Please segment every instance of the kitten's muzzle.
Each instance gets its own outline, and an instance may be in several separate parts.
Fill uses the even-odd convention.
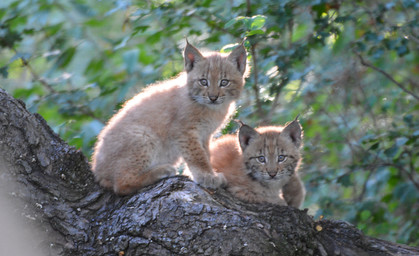
[[[208,95],[208,97],[212,103],[215,103],[217,100],[218,99],[218,95]]]
[[[278,172],[276,171],[269,171],[267,172],[270,177],[273,178],[276,176]]]

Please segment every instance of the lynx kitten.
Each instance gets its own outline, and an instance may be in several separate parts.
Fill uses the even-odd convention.
[[[238,136],[230,135],[223,136],[210,144],[211,163],[215,171],[223,174],[227,180],[227,190],[236,197],[244,201],[255,203],[267,202],[282,205],[289,205],[297,208],[300,207],[305,197],[305,190],[302,182],[296,172],[301,161],[300,150],[302,142],[302,131],[299,121],[295,120],[284,127],[276,126],[268,126],[255,129],[243,124],[239,131]],[[282,190],[282,198],[279,192]]]
[[[209,159],[209,141],[215,131],[223,125],[235,109],[234,101],[238,99],[243,87],[246,67],[246,51],[243,45],[239,45],[228,55],[223,55],[219,53],[211,53],[203,55],[194,47],[187,42],[184,52],[185,70],[177,79],[169,80],[150,86],[130,100],[126,102],[123,108],[111,118],[109,122],[99,135],[92,158],[92,169],[97,179],[102,186],[113,189],[117,194],[129,194],[164,177],[175,175],[176,171],[174,167],[180,159],[184,159],[195,180],[206,187],[215,188],[225,183],[224,175],[214,173],[211,167]]]

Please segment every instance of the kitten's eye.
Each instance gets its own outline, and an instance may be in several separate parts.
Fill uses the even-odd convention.
[[[264,164],[266,161],[265,157],[263,156],[259,156],[258,158],[257,156],[257,161],[260,163]]]
[[[229,85],[230,83],[230,81],[226,79],[224,79],[220,81],[220,87],[225,87]]]
[[[207,79],[200,79],[199,82],[202,86],[208,86],[208,82]]]
[[[278,158],[278,162],[284,162],[286,160],[286,156],[282,155],[279,155]]]

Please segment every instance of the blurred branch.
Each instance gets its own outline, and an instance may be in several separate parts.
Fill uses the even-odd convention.
[[[407,26],[404,27],[410,27],[410,28],[410,30],[406,31],[408,38],[415,42],[417,44],[419,44],[419,40],[418,35],[417,36],[414,29],[412,29],[416,26],[411,26],[413,27]],[[405,23],[409,24],[417,19],[414,17],[412,18],[409,13],[409,8],[405,8],[407,7],[403,4],[400,5],[402,9],[404,14],[407,18],[406,20],[410,21]],[[392,25],[394,25],[393,23]]]
[[[401,89],[413,97],[417,100],[419,100],[419,96],[415,94],[411,91],[406,88],[400,83],[396,81],[393,77],[383,70],[364,60],[364,59],[359,53],[355,53],[358,57],[360,60],[361,64],[367,67],[369,67],[378,72],[382,74],[391,81],[395,84]]]
[[[343,115],[338,115],[338,116],[342,121],[343,125],[345,126],[347,130],[347,134],[342,134],[342,138],[349,148],[351,152],[351,156],[353,157],[356,156],[357,151],[351,141],[351,139],[357,141],[353,138],[357,137],[353,135],[351,130],[348,124],[345,119],[345,116]],[[329,119],[331,123],[335,126],[337,130],[341,131],[343,130],[339,128],[339,125],[335,120],[332,115],[330,115],[328,111],[322,108],[321,110],[320,108],[320,112],[326,115]],[[361,147],[357,147],[358,150],[360,150],[364,151],[365,150]],[[332,100],[328,101],[331,102],[332,102]]]
[[[283,79],[278,86],[278,88],[270,109],[263,119],[263,123],[267,122],[269,123],[275,111],[279,104],[278,103],[279,98],[281,94],[282,90],[286,85],[289,82],[285,79]],[[290,19],[287,24],[289,32],[288,43],[287,47],[288,49],[289,50],[293,48],[293,41],[292,43],[293,32],[294,20]],[[298,90],[300,90],[302,82],[301,82],[299,87]],[[288,71],[286,69],[282,71],[285,73]]]
[[[251,52],[253,64],[252,71],[254,78],[254,82],[252,86],[253,91],[255,95],[256,105],[256,111],[258,115],[262,120],[263,114],[262,104],[260,98],[258,82],[258,68],[256,54],[256,44],[252,43],[251,44]],[[251,16],[252,12],[251,8],[251,4],[250,0],[246,0],[246,16]]]
[[[411,161],[409,161],[409,167],[411,171],[408,171],[403,168],[402,167],[402,171],[406,173],[406,174],[410,180],[415,186],[418,191],[419,191],[419,184],[416,180],[414,176],[415,174],[415,168],[413,160],[414,158],[414,153],[411,151],[405,151],[410,157]]]
[[[411,181],[418,191],[419,191],[419,184],[415,179],[413,176],[413,174],[407,170],[402,166],[394,165],[393,163],[393,166],[397,168],[408,177],[409,180]]]
[[[379,157],[378,154],[375,154],[375,159],[372,163],[364,165],[360,165],[357,167],[366,169],[370,169],[374,170],[372,172],[379,167],[393,167],[400,171],[403,174],[407,176],[408,180],[410,180],[417,190],[419,191],[419,182],[415,180],[414,173],[413,173],[405,169],[404,166],[400,165],[391,162],[387,162],[376,160],[380,158]],[[410,164],[410,168],[414,171],[412,163]]]
[[[223,21],[210,21],[206,19],[201,16],[194,13],[191,16],[203,22],[211,28],[214,29],[221,31],[234,37],[236,37],[242,40],[242,38],[232,32],[233,31],[228,30],[218,24],[225,24],[225,22]]]
[[[370,178],[375,171],[375,169],[373,169],[369,171],[366,178],[364,182],[363,181],[362,189],[356,200],[359,202],[362,201],[365,195],[367,187],[367,184]]]
[[[287,24],[288,26],[289,31],[288,46],[289,50],[292,47],[293,43],[292,41],[293,33],[294,20],[292,19],[290,19]]]
[[[419,88],[419,83],[415,81],[410,78],[408,78],[408,80],[413,86],[413,88]]]
[[[249,16],[250,16],[251,12],[251,4],[250,0],[246,0],[246,15]]]
[[[265,116],[263,120],[263,123],[267,122],[269,123],[275,111],[279,104],[278,103],[279,98],[281,94],[282,90],[285,86],[287,84],[286,80],[282,80],[280,84],[278,85],[278,89],[274,99],[272,102],[271,107],[269,111]]]
[[[363,109],[360,109],[359,112],[359,116],[363,117],[365,114],[369,114],[369,120],[373,120],[372,121],[374,128],[377,128],[377,120],[376,116],[373,112],[371,108],[367,108]],[[361,83],[357,83],[357,87],[359,90],[363,98],[362,101],[366,102],[368,97],[367,98],[367,93],[366,93],[364,88]]]
[[[47,81],[38,75],[36,71],[35,71],[27,60],[22,57],[18,58],[22,61],[23,66],[27,68],[31,74],[34,80],[39,82],[52,94],[59,94],[59,91],[55,90]],[[78,106],[72,101],[69,100],[66,102],[78,109],[81,113],[94,119],[102,123],[106,123],[106,120],[101,119],[94,114],[92,110],[85,106]],[[17,55],[17,50],[13,48],[13,50]]]
[[[417,44],[419,44],[419,38],[418,38],[412,34],[409,34],[408,37],[410,39],[416,43]]]
[[[253,91],[254,91],[256,103],[256,110],[260,118],[261,117],[263,116],[263,112],[262,105],[260,98],[258,82],[258,70],[256,54],[256,47],[253,43],[251,46],[251,53],[253,62],[253,66],[252,68],[253,70],[254,82],[252,86]]]
[[[18,58],[22,61],[23,66],[27,68],[31,74],[34,79],[35,80],[39,82],[51,93],[57,93],[57,91],[48,83],[42,78],[38,75],[26,59],[22,57]],[[15,54],[18,54],[17,50],[14,48],[12,48]]]

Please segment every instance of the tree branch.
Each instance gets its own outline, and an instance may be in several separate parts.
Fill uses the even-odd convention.
[[[261,119],[263,119],[263,112],[262,103],[260,99],[259,87],[258,82],[258,69],[256,53],[256,44],[251,42],[251,46],[250,49],[252,57],[253,67],[252,65],[252,70],[254,81],[252,85],[252,89],[254,93],[255,97],[256,105],[256,112]],[[251,2],[250,0],[246,0],[246,16],[250,16],[252,15]]]
[[[34,80],[39,82],[52,94],[59,94],[59,91],[55,90],[45,79],[41,78],[37,73],[32,67],[28,61],[22,57],[18,58],[22,61],[23,66],[27,68],[31,74]],[[94,119],[102,123],[106,123],[106,120],[104,120],[96,116],[92,110],[91,110],[86,106],[76,106],[72,100],[68,99],[67,102],[68,103],[78,109],[81,113]],[[17,50],[13,48],[13,50],[17,55]]]
[[[252,85],[252,88],[255,96],[256,106],[256,112],[258,113],[259,117],[263,119],[263,113],[262,104],[260,98],[259,88],[258,83],[258,68],[256,54],[256,47],[253,43],[251,46],[251,52],[253,64],[252,71],[254,79],[254,81]]]
[[[273,101],[272,101],[270,110],[269,111],[265,116],[262,123],[269,123],[271,122],[270,118],[271,119],[275,111],[279,104],[278,101],[281,94],[282,89],[284,88],[286,84],[285,80],[284,80],[278,85],[278,89],[275,96]]]
[[[23,66],[25,66],[29,71],[34,79],[34,80],[39,82],[51,93],[57,93],[57,91],[48,83],[42,78],[38,75],[26,59],[22,57],[18,58],[22,61]],[[14,47],[13,50],[16,53],[14,54],[18,54],[17,50]]]
[[[419,100],[419,96],[414,94],[414,93],[406,88],[400,83],[396,81],[393,77],[383,70],[364,60],[364,59],[359,53],[355,53],[358,57],[360,60],[361,64],[367,67],[369,67],[385,76],[387,78],[405,92],[412,96],[413,97],[417,100]]]
[[[419,249],[365,236],[354,226],[342,221],[325,220],[317,221],[307,214],[307,210],[299,210],[291,207],[263,204],[248,204],[237,200],[224,190],[220,189],[214,193],[210,193],[186,177],[173,177],[164,179],[129,196],[120,197],[99,187],[82,153],[69,146],[56,135],[39,115],[28,113],[23,104],[0,89],[0,186],[2,195],[13,195],[12,199],[16,204],[15,211],[17,216],[26,216],[29,210],[34,227],[42,234],[41,243],[47,245],[42,255],[81,255],[90,256],[119,255],[277,255],[282,256],[305,255],[368,255],[372,256],[409,255],[418,255]],[[5,186],[11,183],[17,184],[12,188]]]
[[[414,176],[412,175],[415,174],[405,169],[404,167],[395,165],[393,163],[393,166],[400,170],[401,170],[402,173],[404,173],[416,188],[418,191],[419,193],[419,183],[416,181]],[[414,170],[413,163],[410,163],[409,165],[412,171]]]

